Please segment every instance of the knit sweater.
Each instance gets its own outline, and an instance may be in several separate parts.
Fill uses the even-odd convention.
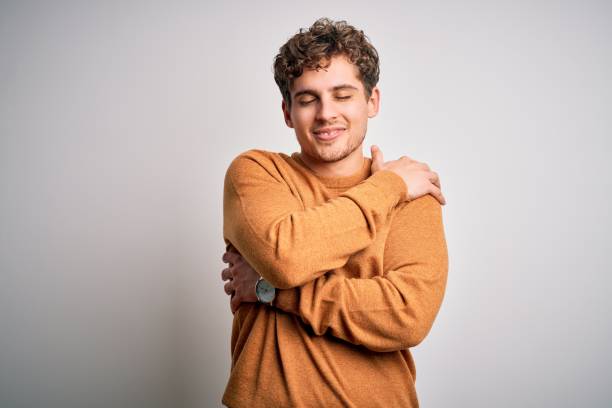
[[[371,159],[366,157],[360,170],[353,175],[342,177],[321,177],[312,172],[295,152],[291,156],[259,150],[249,150],[234,159],[227,170],[224,185],[224,241],[232,244],[259,274],[278,289],[273,304],[242,303],[234,315],[231,340],[231,372],[222,400],[228,407],[418,407],[415,364],[409,349],[420,343],[430,330],[442,302],[447,278],[448,258],[440,204],[431,194],[406,202],[407,186],[401,177],[387,169],[371,174]]]

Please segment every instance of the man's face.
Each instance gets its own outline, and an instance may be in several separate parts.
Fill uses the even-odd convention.
[[[315,162],[335,162],[341,160],[355,152],[361,153],[361,146],[367,130],[367,120],[377,114],[379,106],[379,89],[374,87],[370,97],[366,99],[364,86],[358,77],[358,68],[343,55],[332,57],[330,66],[318,70],[306,69],[301,76],[295,79],[291,91],[291,107],[289,111],[283,100],[282,108],[287,125],[294,129],[303,154]]]

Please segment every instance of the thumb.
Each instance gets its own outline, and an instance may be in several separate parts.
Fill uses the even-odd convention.
[[[371,147],[372,163],[372,167],[373,167],[377,170],[381,168],[382,167],[384,163],[383,154],[379,147],[376,145],[372,145]]]

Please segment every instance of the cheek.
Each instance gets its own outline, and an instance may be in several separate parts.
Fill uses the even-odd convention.
[[[354,126],[363,126],[367,123],[368,117],[368,111],[367,106],[356,106],[349,109],[351,110],[346,112]]]
[[[309,128],[311,125],[313,119],[313,115],[309,112],[304,110],[300,110],[299,112],[295,112],[292,116],[293,123],[296,128]]]

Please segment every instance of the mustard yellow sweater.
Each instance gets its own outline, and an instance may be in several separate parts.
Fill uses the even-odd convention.
[[[249,407],[418,407],[415,385],[416,370],[409,348],[418,345],[428,333],[442,302],[447,278],[448,260],[440,203],[430,195],[404,203],[407,188],[401,177],[386,169],[370,175],[371,158],[365,158],[362,169],[348,177],[324,178],[312,173],[294,152],[291,156],[259,150],[249,150],[234,159],[227,170],[224,186],[224,237],[226,244],[231,243],[257,272],[279,289],[272,306],[256,303],[243,303],[234,315],[231,342],[232,363],[230,377],[221,402],[232,408]]]

